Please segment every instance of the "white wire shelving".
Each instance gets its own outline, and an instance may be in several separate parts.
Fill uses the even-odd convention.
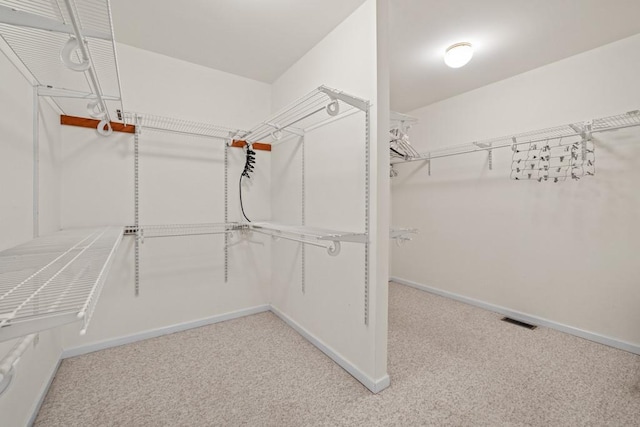
[[[249,142],[263,142],[276,144],[286,136],[300,136],[336,118],[345,116],[357,111],[368,111],[369,102],[341,91],[324,86],[320,86],[310,93],[294,102],[273,116],[257,125],[247,132],[240,134],[239,139]]]
[[[395,129],[399,129],[403,131],[403,132],[407,132],[412,126],[417,124],[420,121],[415,117],[394,111],[390,111],[390,128],[391,130]]]
[[[149,238],[171,237],[204,235],[223,234],[231,232],[239,228],[237,223],[202,223],[200,224],[174,224],[152,225],[140,225],[139,227],[131,226],[125,227],[125,234],[138,236],[142,240]]]
[[[419,230],[414,228],[394,227],[390,227],[390,239],[394,240],[398,246],[400,246],[407,242],[412,240],[419,232]]]
[[[123,227],[104,227],[100,228],[64,230],[50,236],[37,238],[25,244],[0,252],[0,342],[70,323],[82,322],[80,334],[85,334],[123,234]]]
[[[606,117],[604,118],[594,119],[591,124],[591,133],[606,132],[631,127],[640,126],[640,110],[634,110],[624,114]]]
[[[501,137],[492,139],[488,139],[465,144],[433,149],[426,153],[421,153],[417,156],[406,158],[394,158],[390,161],[393,164],[420,161],[429,161],[433,159],[446,157],[476,152],[489,151],[501,148],[512,148],[521,144],[529,144],[563,138],[576,137],[589,139],[595,133],[611,131],[629,127],[640,126],[640,110],[635,110],[623,114],[596,119],[589,121],[570,124]]]
[[[225,234],[225,283],[228,277],[228,248],[233,245],[228,242],[232,232],[244,234],[253,231],[273,237],[325,248],[330,255],[339,255],[342,242],[362,243],[365,251],[364,275],[365,279],[365,323],[368,322],[369,252],[370,184],[370,102],[326,86],[320,86],[270,118],[258,124],[248,131],[215,125],[135,112],[124,112],[121,117],[127,122],[136,125],[134,141],[134,195],[135,204],[134,225],[125,227],[125,234],[135,236],[135,294],[139,296],[139,246],[147,238]],[[238,147],[256,143],[253,147],[259,150],[257,142],[268,145],[283,142],[293,136],[304,137],[306,133],[358,112],[363,112],[364,123],[363,154],[365,158],[365,186],[364,233],[356,233],[301,226],[291,226],[268,223],[228,223],[228,146]],[[138,220],[139,186],[138,148],[140,133],[147,130],[169,132],[186,135],[208,137],[225,141],[225,173],[224,177],[225,223],[140,225]],[[304,161],[302,167],[302,205],[304,210]],[[304,254],[301,263],[304,273]]]
[[[126,122],[134,124],[143,130],[147,129],[156,131],[173,133],[184,135],[208,137],[228,141],[234,139],[238,139],[239,135],[246,134],[246,131],[217,125],[209,123],[203,123],[194,121],[143,113],[127,112],[122,116]]]
[[[418,123],[418,119],[408,115],[392,111],[390,112],[390,128],[389,139],[390,157],[391,159],[398,158],[404,160],[420,156],[420,153],[417,152],[410,143],[409,132],[412,127],[413,126]],[[394,168],[392,162],[390,170],[390,177],[393,178],[399,174]]]
[[[336,257],[340,252],[341,248],[341,242],[364,243],[369,242],[366,233],[362,233],[346,232],[306,226],[295,226],[264,222],[256,223],[246,223],[252,231],[267,235],[277,239],[279,238],[319,247],[326,249],[329,254]]]
[[[121,88],[110,4],[109,0],[0,0],[0,26],[1,48],[20,70],[26,70],[28,77],[36,86],[40,96],[50,97],[64,114],[84,116],[88,114],[102,121],[97,130],[106,136],[112,131],[109,124],[117,109],[122,110]]]
[[[306,226],[295,226],[266,222],[234,223],[173,224],[130,226],[124,228],[124,235],[134,235],[142,241],[149,238],[226,234],[238,231],[253,231],[273,237],[289,240],[324,248],[332,255],[338,255],[340,251],[340,242],[367,243],[367,238],[365,233],[346,232]],[[413,231],[408,229],[401,229],[397,237],[406,240],[406,234]]]

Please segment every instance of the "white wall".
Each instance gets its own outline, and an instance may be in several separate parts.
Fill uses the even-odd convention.
[[[34,235],[33,212],[33,91],[31,86],[4,56],[0,56],[0,164],[0,251],[31,240]],[[56,366],[62,349],[58,330],[40,333],[37,344],[28,348],[18,364],[14,378],[8,390],[0,396],[0,423],[4,426],[25,426],[35,408],[37,398],[44,389]],[[59,203],[59,164],[60,146],[58,116],[46,102],[40,102],[39,149],[40,164],[39,231],[41,235],[49,234],[59,229],[60,224]],[[13,347],[18,339],[0,343],[0,360]]]
[[[288,240],[273,243],[271,303],[354,369],[369,387],[374,383],[383,388],[388,380],[386,369],[386,277],[380,277],[376,267],[379,254],[383,253],[387,240],[386,230],[383,241],[378,240],[378,226],[387,229],[375,215],[378,199],[377,150],[378,94],[376,0],[369,0],[357,10],[278,79],[273,86],[273,110],[278,109],[323,84],[371,101],[372,188],[370,311],[368,327],[364,322],[364,245],[343,242],[341,255],[332,258],[322,249],[309,246],[305,249],[306,291],[302,293],[301,278],[301,246]],[[308,133],[305,138],[306,225],[340,230],[364,232],[365,228],[365,114],[358,113]],[[274,222],[301,224],[301,139],[292,139],[274,147],[272,154],[272,201]]]
[[[640,130],[600,134],[596,138],[596,176],[557,184],[509,180],[511,150],[494,150],[494,171],[488,171],[485,152],[432,160],[432,176],[428,176],[425,164],[415,163],[398,166],[400,176],[392,181],[393,224],[420,228],[419,238],[393,251],[392,276],[416,282],[635,345],[640,345],[640,323],[638,275],[640,236],[637,220],[640,214]],[[421,120],[412,130],[412,142],[419,151],[450,145],[623,113],[640,108],[640,34],[602,47],[428,106],[410,113]]]
[[[134,297],[134,246],[132,237],[125,238],[106,284],[87,335],[81,338],[77,334],[78,328],[70,328],[66,347],[71,348],[137,334],[143,332],[266,304],[269,277],[270,241],[261,245],[241,242],[229,251],[229,283],[224,283],[224,239],[222,235],[199,236],[147,239],[141,246],[140,297]],[[245,128],[268,116],[270,103],[270,86],[265,84],[124,45],[119,45],[119,57],[126,110],[201,121],[231,127]],[[143,130],[140,136],[140,224],[178,224],[224,222],[224,149],[222,141]],[[106,140],[90,129],[63,127],[62,227],[95,226],[107,224],[132,225],[134,220],[133,135],[115,134]],[[270,215],[270,154],[260,151],[254,181],[244,189],[245,210],[256,219],[268,219]],[[237,181],[244,163],[243,150],[230,147],[229,198],[229,221],[240,221]]]
[[[270,242],[266,238],[250,244],[235,235],[229,254],[230,271],[228,284],[224,282],[224,240],[222,236],[187,237],[147,240],[141,251],[141,296],[135,299],[133,280],[133,240],[126,237],[119,251],[87,335],[79,338],[77,325],[42,333],[37,348],[26,353],[11,387],[0,399],[2,425],[17,426],[26,424],[63,350],[132,335],[151,330],[266,304],[270,264]],[[115,133],[109,138],[101,138],[93,130],[60,126],[58,115],[43,101],[40,134],[41,234],[48,234],[61,228],[133,224],[133,135]],[[269,115],[271,90],[268,85],[120,44],[119,49],[123,91],[127,110],[202,121],[231,127],[246,128]],[[149,131],[140,136],[140,164],[141,218],[142,224],[224,222],[224,149],[221,143],[210,139],[169,135]],[[32,91],[30,85],[3,56],[0,66],[1,81],[0,126],[3,136],[0,170],[4,182],[13,184],[3,186],[0,209],[1,250],[32,239]],[[270,153],[259,152],[255,179],[244,185],[245,210],[256,220],[270,218]],[[229,153],[229,221],[240,221],[237,183],[244,161],[242,149],[230,148]],[[0,355],[4,355],[13,345],[14,341],[0,344]]]

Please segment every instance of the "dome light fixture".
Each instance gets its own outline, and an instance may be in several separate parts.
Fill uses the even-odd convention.
[[[472,59],[473,53],[473,48],[471,44],[467,42],[460,42],[452,45],[447,48],[444,56],[444,60],[446,65],[452,68],[459,68],[465,65]]]

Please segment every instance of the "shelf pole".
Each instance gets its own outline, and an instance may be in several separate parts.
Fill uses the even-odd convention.
[[[370,298],[369,294],[370,278],[370,224],[370,172],[371,168],[370,143],[370,109],[368,103],[365,112],[365,155],[365,230],[366,240],[365,244],[364,281],[364,324],[368,326],[369,324],[369,302]]]
[[[305,138],[306,137],[302,136],[301,141],[301,222],[302,226],[306,226],[306,205],[306,193],[305,170]],[[307,293],[306,292],[306,245],[303,244],[301,248],[301,289],[303,294]]]
[[[229,145],[233,143],[233,138],[224,144],[224,223],[228,225],[228,169],[229,161],[228,157]],[[225,231],[224,238],[224,279],[226,284],[228,282],[229,270],[229,253],[228,249],[229,245],[229,233]]]
[[[135,296],[139,297],[139,275],[140,267],[139,263],[140,245],[140,241],[141,233],[139,221],[139,136],[141,131],[137,114],[134,118],[135,125],[134,142],[134,226],[136,231],[135,240],[134,256],[135,258]]]
[[[39,98],[37,86],[33,86],[33,195],[33,237],[35,238],[39,237],[39,166],[40,160],[39,145],[39,119],[40,115],[39,108]]]

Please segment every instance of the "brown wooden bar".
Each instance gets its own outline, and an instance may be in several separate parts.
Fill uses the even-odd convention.
[[[252,144],[254,149],[256,150],[271,151],[271,144],[269,144],[256,142]],[[246,141],[238,140],[234,140],[231,146],[234,147],[242,148],[246,145]]]
[[[60,121],[61,125],[66,125],[82,127],[96,129],[100,121],[96,119],[79,117],[74,116],[60,115]],[[114,132],[135,133],[135,125],[125,125],[121,123],[115,122],[111,122],[111,126]]]

